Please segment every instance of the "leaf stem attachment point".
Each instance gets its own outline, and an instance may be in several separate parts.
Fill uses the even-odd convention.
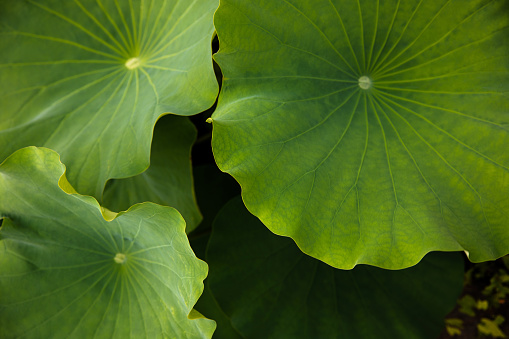
[[[142,64],[141,60],[137,57],[135,57],[128,59],[125,63],[125,67],[130,70],[134,69],[138,67]]]
[[[362,89],[366,90],[372,87],[372,79],[367,76],[361,76],[358,81],[359,87]]]
[[[117,253],[114,258],[114,261],[118,264],[123,264],[125,263],[127,259],[125,254],[121,253]]]

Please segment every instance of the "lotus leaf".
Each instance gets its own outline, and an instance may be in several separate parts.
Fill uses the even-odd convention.
[[[203,280],[207,274],[207,265],[196,257],[191,249],[185,233],[185,221],[175,209],[148,203],[135,205],[127,211],[117,214],[104,212],[94,198],[72,193],[64,176],[65,167],[59,160],[59,155],[50,149],[30,147],[17,151],[0,166],[0,216],[4,218],[0,235],[0,338],[169,338],[210,338],[215,327],[215,322],[204,318],[192,309],[203,289]],[[103,213],[108,215],[109,221],[105,220]]]
[[[221,47],[215,58],[223,70],[224,80],[217,109],[213,115],[213,151],[219,167],[234,176],[243,188],[242,195],[247,208],[275,233],[292,237],[302,251],[335,267],[349,269],[361,263],[392,269],[414,266],[428,251],[466,251],[473,262],[495,259],[509,253],[509,99],[509,3],[505,0],[390,0],[386,1],[318,0],[223,0],[216,14],[215,23]]]

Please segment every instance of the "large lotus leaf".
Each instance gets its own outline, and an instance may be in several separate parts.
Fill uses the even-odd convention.
[[[190,156],[192,146],[196,138],[196,129],[188,118],[171,115],[163,117],[158,121],[154,130],[154,136],[151,147],[150,166],[145,172],[130,178],[112,180],[112,183],[108,185],[104,192],[102,204],[111,210],[118,211],[125,210],[134,204],[148,201],[173,207],[181,213],[186,222],[186,233],[191,231],[201,222],[201,215],[197,205],[194,193]]]
[[[405,268],[417,263],[427,252],[467,250],[472,261],[492,260],[509,252],[509,132],[509,2],[502,0],[392,0],[386,1],[306,0],[223,0],[214,21],[222,47],[216,58],[225,76],[217,110],[213,116],[213,149],[219,167],[234,176],[242,185],[245,204],[272,232],[292,237],[303,251],[337,268],[351,268],[360,262],[387,268]]]
[[[67,186],[63,173],[66,169],[59,160],[58,154],[48,149],[31,147],[17,151],[0,166],[0,215],[5,218],[0,234],[0,338],[175,338],[210,338],[215,327],[214,322],[201,317],[191,309],[203,290],[203,280],[207,274],[207,265],[194,256],[185,233],[185,222],[175,209],[148,203],[135,205],[126,212],[120,213],[110,221],[106,221],[96,200],[88,196],[66,193],[62,188]]]
[[[219,214],[214,223],[214,227],[207,251],[207,259],[210,269],[208,280],[211,291],[221,307],[229,317],[234,328],[246,338],[358,338],[369,339],[418,338],[427,339],[437,337],[443,327],[443,318],[454,306],[463,286],[464,263],[459,253],[430,253],[417,266],[399,271],[391,271],[369,266],[361,265],[350,271],[338,270],[302,253],[291,239],[276,236],[266,229],[261,222],[244,208],[240,199],[233,199]]]
[[[0,123],[0,161],[19,148],[32,145],[48,147],[57,150],[68,167],[68,178],[79,192],[100,198],[105,182],[111,178],[129,177],[138,174],[148,167],[150,143],[155,122],[164,113],[169,112],[180,115],[196,114],[213,105],[218,89],[211,61],[211,40],[214,29],[212,19],[218,0],[181,1],[177,0],[77,0],[71,1],[49,0],[2,0],[0,4],[0,93],[2,116]]]

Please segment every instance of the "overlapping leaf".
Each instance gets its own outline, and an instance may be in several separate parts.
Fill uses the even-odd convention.
[[[196,138],[196,130],[188,118],[168,115],[158,121],[154,130],[154,136],[151,147],[150,166],[146,171],[134,177],[114,180],[105,190],[102,204],[112,210],[117,211],[125,210],[134,204],[148,201],[173,207],[181,213],[186,222],[186,233],[191,231],[201,222],[201,215],[195,200],[190,159],[191,148]]]
[[[214,222],[214,228],[207,251],[207,260],[210,266],[209,283],[211,291],[237,331],[245,338],[360,338],[367,339],[420,338],[425,339],[437,337],[443,327],[443,318],[454,306],[463,286],[463,260],[459,254],[443,253],[428,254],[416,267],[398,271],[390,271],[368,266],[359,266],[349,272],[335,269],[302,253],[291,239],[275,236],[244,208],[239,198],[225,206]]]
[[[303,251],[336,267],[348,269],[362,262],[388,268],[401,268],[413,265],[431,250],[468,250],[472,261],[492,260],[509,252],[509,154],[507,150],[509,143],[509,5],[505,0],[413,0],[409,1],[291,0],[223,0],[215,18],[221,49],[216,58],[225,76],[217,110],[212,117],[214,123],[213,144],[214,154],[220,168],[234,176],[241,183],[245,204],[272,232],[292,237]]]
[[[128,177],[139,173],[148,167],[150,144],[155,121],[165,112],[186,115],[196,114],[211,106],[216,98],[218,86],[212,68],[210,43],[214,29],[212,22],[213,13],[218,4],[218,0],[124,0],[76,0],[72,1],[46,0],[5,0],[0,3],[0,90],[1,109],[0,132],[0,159],[4,159],[14,151],[22,147],[32,145],[49,147],[58,151],[69,168],[68,174],[70,182],[82,193],[100,198],[105,182],[110,178]]]
[[[0,216],[5,217],[0,234],[0,335],[4,338],[174,338],[210,338],[215,327],[215,323],[190,310],[203,290],[203,280],[207,273],[207,265],[196,258],[186,237],[184,220],[176,210],[149,203],[135,205],[126,212],[120,213],[110,221],[106,221],[96,200],[90,197],[66,193],[61,187],[71,191],[63,176],[65,168],[59,160],[58,154],[48,149],[31,147],[17,151],[0,166]]]

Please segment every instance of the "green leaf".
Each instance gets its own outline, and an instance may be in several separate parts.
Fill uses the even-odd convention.
[[[196,304],[195,308],[207,317],[216,321],[217,327],[214,333],[214,338],[225,339],[238,339],[242,338],[238,332],[233,328],[228,317],[219,306],[208,285],[208,280],[205,280],[204,285],[204,290]],[[198,236],[190,236],[190,244],[197,257],[205,260],[206,249],[210,236],[210,232],[208,233],[203,233]],[[202,166],[200,172],[204,172],[206,170],[210,173],[214,173],[217,171],[212,171],[206,166]],[[225,182],[222,175],[215,178]]]
[[[445,319],[446,324],[449,325],[454,326],[460,328],[464,327],[463,326],[463,320],[458,318],[447,318],[449,319]]]
[[[185,221],[175,209],[148,203],[135,205],[126,212],[121,212],[111,221],[105,221],[99,204],[92,197],[66,193],[57,185],[65,170],[56,152],[43,148],[30,147],[17,151],[0,166],[0,215],[5,218],[0,233],[0,336],[4,338],[169,338],[210,338],[215,327],[214,321],[189,315],[203,288],[203,280],[207,274],[207,264],[196,258],[189,245],[185,232]]]
[[[505,320],[503,316],[499,315],[498,314],[495,320],[484,318],[481,319],[481,324],[478,324],[477,327],[478,329],[482,334],[491,336],[495,338],[505,338],[506,336],[501,330],[499,327],[504,321]]]
[[[218,327],[214,333],[214,338],[223,339],[239,339],[243,338],[233,327],[231,324],[230,319],[223,311],[218,304],[211,291],[208,285],[208,281],[205,281],[203,293],[200,297],[195,306],[201,312],[209,318],[215,320]]]
[[[446,329],[447,333],[452,337],[458,335],[458,336],[462,334],[463,326],[463,320],[458,318],[448,318],[450,319],[445,319]]]
[[[477,300],[476,304],[476,308],[479,310],[488,310],[489,304],[487,300]]]
[[[194,167],[193,170],[196,187],[196,197],[203,215],[203,219],[199,226],[194,232],[189,235],[190,244],[197,257],[206,261],[206,250],[209,240],[213,221],[218,213],[225,204],[234,197],[240,194],[240,190],[238,185],[232,177],[220,171],[216,166],[207,164]],[[208,285],[208,280],[205,280],[203,293],[194,307],[207,317],[216,321],[217,327],[214,333],[214,338],[225,339],[237,339],[242,338],[239,334],[232,326],[229,318],[220,307],[212,294]]]
[[[235,199],[225,206],[214,221],[213,232],[207,249],[207,259],[210,269],[208,280],[210,289],[224,312],[230,317],[233,327],[246,338],[430,338],[437,337],[443,327],[444,316],[453,308],[463,286],[463,259],[458,253],[430,253],[418,266],[398,271],[390,271],[363,265],[349,271],[338,270],[302,253],[291,239],[276,236],[267,230],[260,221],[244,208],[240,199]]]
[[[60,153],[68,168],[68,178],[79,192],[100,198],[106,181],[111,178],[129,177],[140,173],[148,167],[150,145],[154,124],[161,115],[169,112],[180,115],[189,115],[198,113],[213,105],[218,90],[211,59],[211,39],[214,31],[212,19],[219,0],[167,1],[141,0],[110,1],[92,0],[61,1],[57,0],[5,0],[0,2],[0,96],[2,103],[2,119],[0,123],[0,161],[19,148],[32,145],[49,147]]]
[[[103,205],[114,211],[127,210],[132,204],[148,201],[173,207],[181,213],[186,222],[186,233],[191,231],[201,222],[201,216],[194,194],[190,155],[192,146],[196,138],[196,129],[188,118],[168,115],[159,120],[156,125],[151,148],[150,167],[144,172],[134,177],[114,180],[105,190],[103,197]]]
[[[508,2],[504,0],[412,0],[408,1],[292,0],[223,0],[214,20],[222,48],[215,58],[223,71],[224,79],[217,110],[212,116],[214,155],[220,168],[234,176],[242,186],[245,205],[274,233],[292,237],[304,252],[335,267],[348,269],[362,263],[393,269],[413,266],[429,251],[468,251],[472,262],[491,260],[509,253],[509,151],[509,103],[508,99],[509,79],[509,29]]]
[[[446,326],[446,330],[450,337],[451,336],[461,335],[462,332],[461,329],[455,328],[456,327]]]
[[[469,316],[474,317],[475,315],[475,309],[477,305],[476,301],[472,296],[467,294],[457,302],[460,307],[458,311]]]

